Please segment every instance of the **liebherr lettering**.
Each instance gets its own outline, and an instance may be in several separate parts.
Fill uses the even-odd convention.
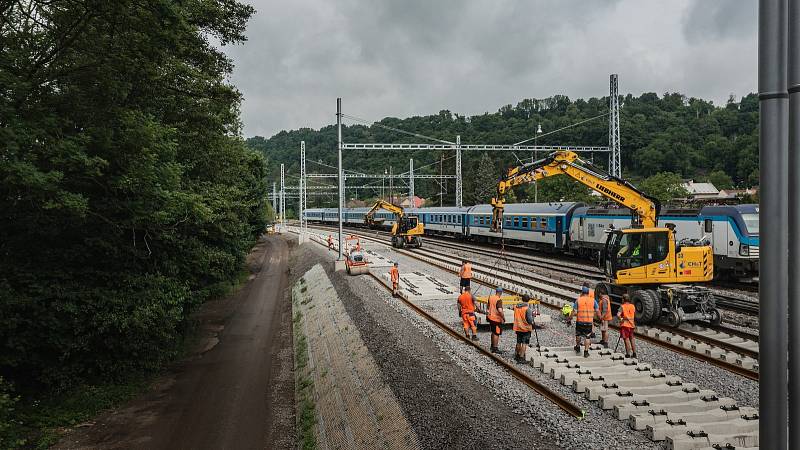
[[[604,193],[620,201],[620,202],[624,202],[625,198],[621,195],[604,186],[599,183],[597,183],[595,188],[599,191]]]

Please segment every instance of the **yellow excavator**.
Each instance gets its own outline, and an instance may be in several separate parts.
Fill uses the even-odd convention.
[[[376,226],[375,214],[378,210],[383,209],[393,213],[397,219],[393,225],[391,230],[392,240],[392,246],[396,248],[418,248],[422,246],[422,236],[424,233],[424,227],[417,216],[413,215],[406,215],[404,209],[389,202],[382,200],[378,200],[367,212],[364,216],[364,222],[367,226],[372,227]]]
[[[636,309],[637,323],[654,323],[662,319],[674,327],[687,320],[704,320],[716,325],[721,322],[721,314],[715,304],[715,299],[710,289],[691,284],[710,281],[713,277],[713,251],[707,241],[690,239],[676,240],[673,223],[657,228],[657,222],[660,206],[658,200],[647,195],[625,180],[606,174],[582,160],[573,151],[557,151],[540,160],[511,168],[497,184],[497,195],[491,202],[493,209],[491,228],[493,232],[502,233],[504,201],[505,193],[512,187],[557,175],[566,175],[599,193],[604,197],[632,210],[633,218],[630,228],[609,230],[600,263],[608,280],[595,286],[595,295],[608,294],[616,306],[621,302],[621,295],[628,294]]]

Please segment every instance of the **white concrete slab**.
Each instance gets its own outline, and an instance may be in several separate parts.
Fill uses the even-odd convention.
[[[458,289],[435,277],[421,272],[404,273],[401,271],[400,275],[399,290],[399,294],[408,300],[412,301],[440,299],[456,300],[459,294]],[[384,270],[380,275],[385,282],[391,285],[390,276],[388,270]]]

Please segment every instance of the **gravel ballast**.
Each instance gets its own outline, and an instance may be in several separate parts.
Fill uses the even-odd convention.
[[[537,395],[529,388],[509,375],[501,368],[468,346],[453,339],[386,293],[383,287],[366,277],[351,278],[343,277],[343,281],[359,292],[360,301],[368,302],[371,297],[379,298],[406,319],[419,334],[426,336],[461,369],[486,388],[500,401],[526,423],[533,423],[547,438],[551,438],[558,446],[569,448],[661,448],[660,444],[651,442],[642,433],[631,430],[625,422],[614,419],[612,415],[530,366],[518,366],[530,376],[584,408],[588,414],[584,421],[577,422],[564,414],[553,404]],[[682,377],[684,381],[698,384],[701,388],[716,390],[720,395],[734,398],[743,406],[758,406],[758,383],[741,377],[715,366],[643,341],[637,341],[637,348],[640,360],[665,370],[668,374]],[[420,271],[437,277],[454,286],[459,283],[456,275],[399,253],[389,248],[368,242],[366,246],[391,259],[399,261],[401,272]],[[574,345],[574,329],[560,322],[558,314],[543,306],[541,312],[552,316],[553,321],[538,333],[540,344],[550,346]],[[461,330],[460,321],[456,316],[454,299],[422,302],[418,305],[456,330]],[[514,334],[510,329],[504,331],[500,346],[506,352],[504,356],[509,362],[513,359]],[[487,295],[491,289],[473,284],[473,292],[477,295]],[[481,329],[481,345],[488,347],[489,333]],[[618,334],[611,329],[609,338],[612,348],[617,341]],[[484,262],[505,266],[504,262],[484,258]],[[366,295],[366,287],[372,288],[373,294]]]

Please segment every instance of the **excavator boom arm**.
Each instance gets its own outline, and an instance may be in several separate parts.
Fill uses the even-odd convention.
[[[588,165],[579,159],[576,153],[569,151],[559,151],[551,154],[546,158],[535,162],[511,168],[505,177],[498,182],[497,189],[497,197],[493,198],[491,202],[493,207],[492,230],[497,231],[501,228],[505,193],[512,187],[537,181],[541,179],[557,175],[566,175],[588,187],[598,192],[605,197],[632,210],[639,218],[641,225],[648,227],[655,227],[660,206],[658,201],[645,194],[628,182],[609,175],[600,173],[584,166]]]
[[[370,224],[374,223],[374,215],[379,209],[384,209],[396,215],[400,220],[404,215],[404,211],[402,207],[398,206],[386,201],[382,200],[378,200],[364,215],[365,223]]]

